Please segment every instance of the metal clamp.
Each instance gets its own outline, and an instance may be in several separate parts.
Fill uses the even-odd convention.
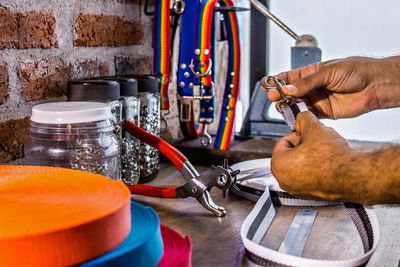
[[[268,90],[273,89],[277,90],[280,94],[282,98],[281,99],[281,100],[276,103],[276,109],[279,113],[283,114],[282,107],[283,106],[287,106],[292,104],[297,101],[294,97],[285,95],[282,90],[282,86],[286,85],[285,81],[281,80],[280,80],[275,76],[266,76],[261,79],[261,84],[264,88]],[[270,86],[269,81],[273,81],[276,85],[271,85]]]
[[[206,77],[210,75],[211,73],[212,65],[212,61],[213,60],[209,59],[209,64],[207,70],[203,73],[199,72],[194,70],[194,60],[192,59],[190,64],[189,65],[190,68],[193,74],[198,78],[202,77]]]

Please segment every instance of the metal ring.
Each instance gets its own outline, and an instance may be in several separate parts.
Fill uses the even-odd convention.
[[[213,60],[209,59],[209,63],[208,68],[204,73],[198,72],[194,70],[194,66],[193,59],[192,59],[190,64],[189,66],[192,72],[197,78],[202,77],[209,76],[211,72],[212,65],[212,61]]]
[[[175,0],[173,3],[173,10],[175,14],[182,14],[184,12],[186,4],[185,3],[183,0]]]

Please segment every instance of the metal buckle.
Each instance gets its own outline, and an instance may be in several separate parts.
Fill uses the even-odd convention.
[[[205,77],[210,75],[211,73],[212,65],[212,61],[213,60],[209,59],[209,63],[208,68],[204,73],[198,72],[194,70],[194,62],[192,58],[190,65],[189,63],[189,66],[192,72],[197,78],[201,77]]]
[[[203,92],[201,87],[200,86],[200,91],[198,95],[195,95],[193,90],[193,95],[191,96],[182,96],[178,95],[177,98],[180,102],[180,121],[183,122],[187,122],[191,121],[191,114],[192,104],[194,100],[212,100],[215,95],[215,87],[213,81],[211,84],[212,95],[203,95]],[[189,113],[187,118],[183,118],[183,113],[184,109],[184,105],[189,106]]]
[[[177,98],[180,102],[180,121],[183,122],[190,122],[191,120],[192,108],[193,98],[189,96],[179,96],[178,94]],[[189,107],[188,110],[189,110],[186,118],[183,117],[184,106],[188,106]]]

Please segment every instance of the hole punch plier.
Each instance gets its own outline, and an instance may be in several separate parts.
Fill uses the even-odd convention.
[[[223,166],[212,166],[212,172],[201,176],[194,167],[183,154],[171,145],[159,138],[145,131],[129,121],[125,121],[125,127],[126,131],[136,138],[144,142],[157,149],[167,157],[178,169],[186,182],[184,185],[173,188],[164,188],[140,184],[128,186],[132,194],[138,194],[152,197],[169,198],[181,198],[194,197],[205,208],[219,217],[227,215],[224,207],[219,206],[214,203],[211,197],[210,192],[213,186],[225,191],[229,189],[233,183],[234,177],[238,174],[238,170],[234,171],[230,168],[225,160]]]

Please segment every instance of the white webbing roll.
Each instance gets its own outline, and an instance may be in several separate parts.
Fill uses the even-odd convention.
[[[267,179],[261,177],[240,181],[231,190],[238,195],[257,202],[253,209],[242,224],[241,231],[241,235],[246,251],[246,255],[249,266],[333,266],[337,267],[348,266],[359,266],[366,263],[376,249],[379,241],[379,226],[377,218],[374,212],[371,208],[367,208],[359,204],[351,203],[342,204],[338,203],[305,200],[297,199],[280,189],[271,173]],[[344,205],[355,225],[360,236],[364,249],[364,253],[358,257],[344,260],[325,260],[306,258],[285,254],[268,248],[259,244],[271,223],[275,215],[274,203],[276,204],[292,206],[315,206],[338,205]],[[268,168],[269,159],[263,159],[261,160],[253,160],[248,166],[254,168],[261,163]],[[232,166],[235,169],[240,169],[242,163]],[[270,180],[268,185],[265,181]]]

